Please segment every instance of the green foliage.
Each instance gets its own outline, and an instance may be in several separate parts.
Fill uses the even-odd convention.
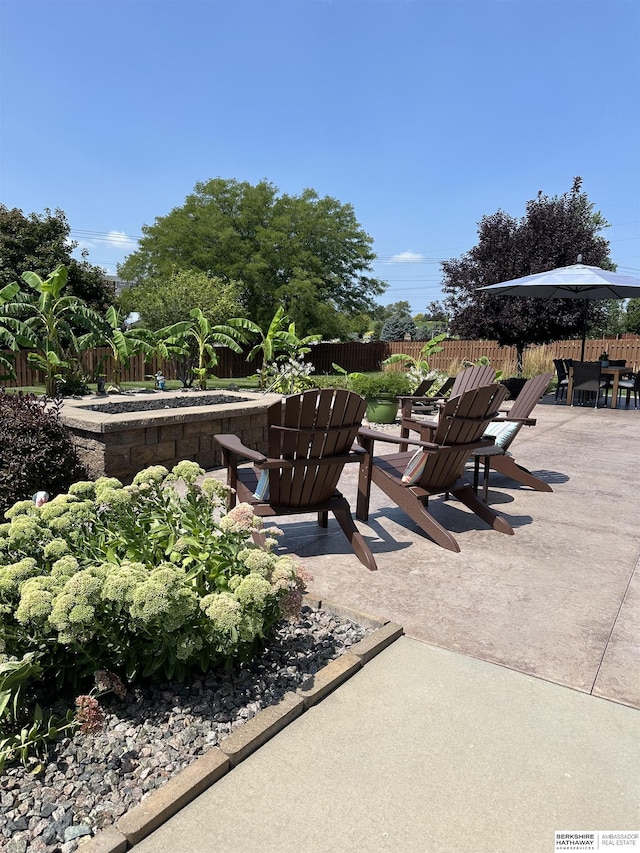
[[[198,307],[212,325],[224,324],[231,317],[242,315],[244,308],[241,301],[241,284],[197,270],[174,270],[169,276],[146,280],[122,291],[117,300],[125,315],[136,312],[141,316],[138,325],[154,330],[169,327],[179,322],[188,320],[190,309]]]
[[[68,290],[70,295],[82,300],[95,311],[101,313],[115,300],[114,284],[107,280],[102,269],[85,261],[78,261],[70,255],[79,243],[70,239],[70,227],[63,211],[58,209],[53,212],[46,208],[43,214],[32,213],[27,215],[17,208],[10,209],[0,203],[0,288],[20,278],[24,270],[32,270],[41,277],[46,277],[50,271],[63,264],[68,269]]]
[[[257,356],[262,355],[262,363],[259,375],[260,386],[263,391],[268,387],[270,371],[278,374],[277,362],[289,358],[295,361],[311,351],[309,346],[321,339],[321,335],[310,335],[302,338],[297,335],[295,325],[285,313],[281,305],[274,315],[265,333],[259,326],[249,321],[237,319],[229,321],[230,325],[239,324],[249,332],[259,336],[259,340],[252,348],[247,357],[247,361],[253,361]]]
[[[7,762],[19,759],[25,766],[32,760],[47,755],[47,743],[54,740],[62,733],[75,728],[72,711],[60,720],[50,713],[45,715],[39,703],[34,700],[32,695],[34,684],[42,675],[42,667],[35,662],[35,653],[31,652],[18,659],[4,659],[0,655],[0,774]],[[31,769],[36,773],[42,764],[38,763]]]
[[[575,263],[580,252],[586,264],[612,269],[608,241],[598,233],[608,226],[581,188],[581,179],[576,177],[570,192],[550,198],[540,192],[536,198],[527,202],[525,218],[517,219],[501,211],[482,219],[478,226],[479,243],[459,259],[443,262],[443,290],[447,295],[445,306],[451,318],[450,331],[462,338],[496,340],[501,346],[516,346],[521,370],[523,350],[528,346],[581,335],[583,306],[580,300],[554,300],[526,297],[508,297],[480,292],[476,288]],[[589,305],[590,323],[602,314],[602,306],[593,299]]]
[[[224,506],[228,490],[212,477],[195,484],[204,473],[195,462],[180,462],[171,473],[159,465],[140,472],[129,487],[112,478],[76,482],[70,489],[39,508],[30,501],[19,502],[5,514],[9,522],[0,528],[0,647],[16,659],[33,652],[45,682],[64,691],[103,667],[131,680],[150,677],[183,678],[188,671],[220,667],[250,658],[299,599],[304,580],[300,569],[290,558],[272,554],[277,529],[267,529],[267,548],[260,549],[248,540],[263,524],[244,503],[225,513]]]
[[[625,318],[625,331],[636,334],[640,334],[640,299],[632,299],[628,302]]]
[[[238,341],[246,343],[245,331],[250,324],[242,318],[230,320],[227,325],[212,325],[200,308],[194,308],[188,313],[191,319],[160,330],[157,335],[161,347],[168,354],[186,357],[193,351],[198,365],[191,368],[193,373],[199,380],[199,385],[202,390],[207,390],[207,377],[219,361],[214,344],[223,344],[239,354],[243,351]]]
[[[356,314],[370,310],[372,297],[384,291],[385,285],[370,275],[373,258],[372,238],[364,232],[357,221],[352,206],[328,197],[321,198],[312,189],[305,189],[300,196],[278,195],[277,187],[266,181],[255,184],[219,178],[197,184],[182,206],[142,227],[143,236],[136,251],[117,269],[122,278],[138,283],[170,277],[176,269],[198,271],[242,284],[241,299],[250,320],[264,328],[280,304],[304,334],[321,332],[329,313]]]
[[[393,317],[401,316],[404,317],[411,317],[411,303],[405,300],[400,300],[383,306],[383,305],[376,306],[376,319],[382,320],[383,322]]]
[[[123,317],[116,307],[110,306],[106,312],[105,320],[98,329],[79,339],[79,346],[83,349],[92,346],[105,346],[109,347],[114,376],[114,387],[119,391],[122,371],[129,367],[131,358],[141,353],[145,356],[145,360],[149,360],[156,351],[155,339],[152,333],[143,329],[127,328]],[[105,354],[96,370],[98,375],[107,356]]]
[[[290,358],[283,362],[273,362],[267,366],[266,379],[266,391],[285,394],[299,393],[317,386],[316,380],[310,377],[315,369],[312,364],[299,361]]]
[[[0,516],[17,501],[29,498],[37,491],[46,491],[53,495],[64,492],[75,480],[86,476],[86,471],[80,462],[76,449],[66,428],[60,418],[61,401],[33,395],[10,394],[0,387]]]
[[[3,306],[11,304],[20,291],[19,285],[14,282],[0,288],[0,348],[14,352],[19,350],[21,342],[26,336],[26,330],[18,319],[5,315]],[[0,378],[9,378],[16,377],[11,353],[0,352]]]
[[[598,302],[599,311],[597,316],[592,318],[589,330],[593,336],[609,338],[614,338],[623,333],[624,333],[626,324],[626,314],[623,300],[611,299],[613,300],[602,300]]]
[[[444,349],[440,344],[447,336],[446,334],[441,334],[427,341],[421,349],[419,354],[416,358],[404,353],[396,353],[381,363],[386,366],[400,363],[404,364],[412,381],[416,387],[421,381],[429,376],[431,369],[429,362],[430,357]]]
[[[380,339],[384,341],[398,341],[406,339],[407,334],[413,340],[416,334],[416,324],[410,315],[395,315],[385,320],[380,335]]]
[[[409,395],[415,386],[406,372],[385,371],[374,373],[350,373],[348,382],[350,389],[365,398],[373,398],[381,394],[402,395]]]
[[[48,395],[56,394],[65,371],[71,368],[71,360],[82,348],[76,333],[77,328],[81,327],[92,332],[99,328],[103,322],[101,316],[87,306],[83,300],[63,293],[68,281],[68,269],[60,264],[44,281],[36,272],[29,271],[22,273],[22,279],[29,287],[29,292],[17,291],[12,299],[2,304],[2,314],[4,325],[11,317],[18,325],[13,328],[19,334],[21,345],[34,348],[37,352],[29,353],[28,360],[38,369],[45,373],[45,388]]]

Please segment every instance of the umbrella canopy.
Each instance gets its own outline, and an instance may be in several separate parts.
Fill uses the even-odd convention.
[[[584,313],[581,360],[584,360],[584,354],[586,331],[586,315],[588,300],[595,299],[623,299],[640,297],[640,279],[631,276],[623,275],[599,268],[576,263],[572,265],[526,276],[508,281],[478,288],[478,290],[496,295],[506,295],[552,299],[582,299],[584,303]]]

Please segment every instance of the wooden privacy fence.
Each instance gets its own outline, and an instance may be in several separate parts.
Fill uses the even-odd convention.
[[[217,348],[219,363],[213,372],[219,378],[236,378],[245,377],[256,373],[261,363],[259,358],[250,363],[246,361],[246,354],[237,354],[226,347]],[[163,361],[155,357],[146,362],[141,354],[131,358],[128,369],[123,368],[120,376],[122,382],[139,382],[161,370],[167,379],[176,379],[175,365],[169,361]],[[113,362],[108,348],[97,348],[81,352],[80,361],[89,379],[95,382],[98,374],[103,375],[108,383],[113,382],[114,378]],[[42,384],[44,380],[42,373],[32,367],[27,358],[28,351],[22,351],[14,354],[13,363],[17,378],[13,380],[0,380],[0,385],[7,387],[21,387]]]
[[[404,353],[417,358],[425,342],[373,342],[320,343],[313,346],[306,359],[313,364],[317,375],[335,373],[334,363],[349,372],[370,372],[382,369],[381,363],[393,353]],[[516,367],[516,347],[499,347],[496,341],[447,340],[442,342],[442,351],[431,356],[429,360],[431,367],[444,371],[456,372],[464,361],[474,362],[485,355],[496,369],[504,370],[507,375],[514,375]],[[636,372],[640,367],[640,337],[626,336],[620,339],[598,339],[586,341],[585,360],[594,362],[605,349],[611,359],[623,359]],[[219,378],[241,378],[257,373],[261,363],[259,358],[252,362],[246,362],[246,354],[237,354],[225,347],[217,347],[218,363],[212,373]],[[128,369],[122,371],[121,381],[139,382],[161,370],[167,379],[176,379],[174,363],[153,358],[146,363],[141,355],[132,358]],[[567,340],[527,349],[524,360],[535,359],[537,364],[549,363],[553,358],[580,358],[581,340]],[[108,349],[102,348],[82,352],[81,360],[86,373],[94,382],[98,372],[104,375],[108,383],[114,381],[113,368]],[[21,387],[42,384],[43,376],[28,363],[26,350],[15,354],[14,364],[17,376],[16,380],[0,380],[0,384],[9,387]],[[100,358],[106,355],[106,359],[100,367]]]
[[[499,347],[496,341],[466,340],[451,340],[442,341],[443,350],[429,358],[430,367],[445,371],[456,369],[465,361],[474,362],[483,356],[487,356],[493,366],[511,375],[516,371],[517,352],[515,347]],[[586,341],[584,359],[588,361],[597,361],[602,352],[606,351],[612,360],[624,359],[634,371],[640,369],[640,336],[626,336],[619,339],[595,339]],[[530,358],[538,365],[556,358],[570,358],[579,361],[581,353],[581,340],[564,340],[545,345],[535,346],[526,349],[524,355],[525,365]],[[402,352],[414,357],[418,356],[424,342],[403,342],[388,342],[389,353]]]

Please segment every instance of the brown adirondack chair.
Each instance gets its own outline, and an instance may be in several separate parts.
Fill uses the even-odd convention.
[[[268,451],[267,456],[243,445],[236,435],[220,434],[213,436],[222,449],[223,464],[227,467],[227,483],[236,493],[233,498],[251,505],[255,513],[262,518],[302,513],[317,512],[319,526],[327,527],[329,510],[333,513],[361,562],[372,571],[377,569],[373,555],[354,522],[349,504],[336,487],[345,464],[361,461],[362,453],[358,447],[353,447],[366,407],[364,400],[355,393],[340,389],[317,389],[286,397],[268,408]],[[241,458],[249,460],[253,465],[238,466]]]
[[[454,383],[454,377],[448,377],[435,395],[431,396],[426,396],[428,391],[434,383],[435,379],[423,380],[411,396],[398,396],[401,414],[404,417],[410,417],[413,413],[420,414],[432,414],[440,401],[445,399]]]
[[[506,520],[496,513],[477,497],[471,485],[463,477],[465,464],[474,449],[490,447],[494,440],[482,438],[485,428],[497,414],[508,392],[503,385],[493,384],[464,392],[448,401],[443,408],[432,441],[409,439],[408,443],[415,444],[423,450],[416,453],[404,452],[377,457],[373,455],[375,441],[407,443],[399,437],[364,429],[359,430],[358,441],[367,453],[361,464],[358,491],[357,517],[365,522],[368,518],[371,482],[378,486],[438,544],[454,552],[460,551],[457,541],[428,511],[428,498],[434,495],[451,493],[495,530],[512,535],[514,531]]]
[[[480,365],[463,369],[456,376],[452,384],[449,399],[459,395],[465,391],[494,383],[496,374],[494,368],[489,365]],[[408,438],[410,430],[420,425],[421,436],[423,440],[432,440],[434,434],[438,424],[438,420],[415,420],[412,416],[414,412],[418,414],[414,403],[408,403],[413,398],[401,398],[401,427],[400,434],[402,438]],[[446,399],[439,394],[429,400],[434,405],[442,406]],[[400,451],[404,452],[409,448],[406,442],[400,445]]]
[[[534,426],[537,420],[529,416],[548,388],[554,374],[546,373],[531,378],[526,382],[510,409],[501,417],[495,419],[484,433],[493,435],[495,443],[492,447],[475,449],[471,455],[474,461],[474,491],[478,491],[480,463],[484,463],[483,484],[483,497],[486,503],[488,497],[489,473],[491,468],[537,491],[552,491],[551,486],[533,475],[525,468],[517,464],[508,449],[523,426]]]
[[[434,383],[435,379],[423,379],[413,393],[415,397],[422,397],[426,395],[428,391]]]

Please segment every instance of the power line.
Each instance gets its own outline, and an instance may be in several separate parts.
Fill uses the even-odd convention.
[[[142,239],[142,235],[129,235],[124,232],[119,232],[115,230],[107,232],[79,229],[72,228],[69,232],[73,234],[84,235],[95,237],[102,237],[111,239],[132,240],[137,240]]]

